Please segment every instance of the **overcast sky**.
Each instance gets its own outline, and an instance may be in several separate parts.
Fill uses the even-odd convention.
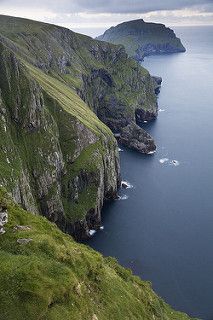
[[[116,1],[110,0],[33,0],[0,0],[0,14],[3,14],[24,17],[36,20],[48,22],[67,27],[75,31],[87,34],[93,36],[98,35],[111,26],[116,25],[121,22],[135,19],[142,18],[146,21],[158,22],[166,24],[167,26],[186,25],[213,25],[213,0],[118,0]]]

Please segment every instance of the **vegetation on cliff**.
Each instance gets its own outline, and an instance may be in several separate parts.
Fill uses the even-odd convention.
[[[34,67],[19,60],[12,51],[1,45],[0,50],[1,59],[0,64],[0,83],[1,91],[0,110],[1,114],[0,123],[1,136],[0,147],[1,162],[0,183],[10,191],[15,199],[26,208],[36,213],[40,213],[57,223],[61,229],[74,235],[78,238],[87,236],[90,228],[98,227],[101,222],[100,212],[104,199],[113,197],[116,193],[120,177],[117,144],[111,132],[97,117],[80,98],[75,91],[64,83]]]
[[[124,46],[126,50],[129,55],[137,60],[141,61],[146,56],[156,54],[165,54],[179,52],[184,52],[185,49],[181,42],[179,38],[176,37],[174,31],[162,24],[152,23],[148,23],[141,19],[122,23],[105,31],[105,33],[97,38],[102,41],[106,41],[115,44],[119,44]]]
[[[64,82],[70,87],[75,88],[82,99],[89,105],[102,121],[113,129],[122,127],[130,120],[135,120],[135,109],[138,108],[149,111],[156,115],[157,111],[157,106],[156,99],[153,88],[153,81],[147,70],[143,68],[133,60],[129,59],[123,47],[97,41],[89,37],[76,33],[64,28],[48,24],[17,18],[5,16],[0,16],[0,40],[22,58],[37,67]]]
[[[145,320],[155,319],[166,320],[186,320],[191,318],[182,313],[175,312],[156,295],[152,290],[149,282],[145,282],[132,275],[131,271],[123,268],[113,258],[106,258],[88,247],[77,243],[69,236],[62,233],[55,225],[39,215],[34,215],[22,209],[12,201],[4,189],[0,188],[0,213],[3,209],[8,215],[9,221],[4,227],[6,232],[0,236],[0,288],[0,319],[17,320],[93,320],[122,320],[126,319]]]
[[[134,122],[141,121],[146,117],[156,117],[157,107],[154,91],[156,87],[148,72],[127,56],[123,47],[100,42],[60,27],[13,17],[0,16],[0,192],[0,318],[10,320],[14,319],[33,320],[102,320],[145,319],[186,320],[190,318],[184,314],[174,311],[153,292],[149,283],[144,282],[122,267],[113,258],[106,258],[84,245],[76,243],[67,233],[74,235],[78,240],[87,237],[91,228],[98,228],[101,223],[101,210],[104,200],[115,197],[120,181],[118,147],[111,131],[105,124],[116,131],[133,124],[134,137],[143,138]],[[143,133],[149,145],[153,139]]]
[[[30,211],[44,215],[56,223],[62,230],[80,238],[87,237],[91,228],[98,228],[101,223],[101,210],[104,199],[115,198],[120,179],[119,159],[117,144],[109,128],[118,131],[132,121],[140,120],[140,114],[144,117],[148,114],[154,117],[158,114],[153,80],[145,69],[128,57],[123,47],[101,42],[60,27],[30,20],[5,16],[0,16],[0,129],[2,138],[0,142],[0,183],[5,186],[17,202]]]

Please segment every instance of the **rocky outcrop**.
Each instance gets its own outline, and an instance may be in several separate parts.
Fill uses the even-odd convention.
[[[122,129],[120,134],[119,141],[124,145],[130,148],[138,151],[145,154],[151,154],[155,152],[156,148],[156,146],[152,137],[144,130],[134,123],[133,122],[130,124]]]
[[[154,90],[156,95],[158,95],[160,92],[160,90],[162,82],[162,78],[158,76],[152,76],[152,78],[154,82]]]
[[[141,124],[145,121],[148,122],[146,121],[151,121],[156,119],[158,114],[158,112],[157,108],[155,112],[146,111],[142,109],[137,109],[135,110],[136,122],[137,124]]]
[[[127,126],[132,121],[137,121],[136,112],[139,110],[150,115],[150,119],[154,119],[157,115],[157,102],[155,94],[156,85],[149,73],[138,64],[128,58],[124,49],[113,52],[110,50],[108,54],[114,62],[115,66],[119,73],[114,72],[110,69],[94,69],[86,75],[82,75],[83,85],[78,91],[78,93],[83,100],[91,106],[100,120],[106,124],[114,132],[119,132],[121,128]],[[99,49],[99,59],[103,59],[102,52],[103,46],[107,46],[107,44],[98,42],[96,49],[96,56]],[[123,68],[124,64],[128,68]]]
[[[6,223],[7,224],[8,222],[8,215],[6,207],[2,206],[0,206],[0,235],[5,233],[4,227]]]
[[[185,52],[186,50],[182,44],[179,38],[176,37],[174,31],[162,24],[152,23],[148,23],[141,19],[122,23],[105,31],[105,33],[97,38],[98,40],[105,41],[115,44],[123,44],[126,50],[129,55],[138,61],[142,61],[144,58],[146,56],[158,54],[169,54],[179,52]]]

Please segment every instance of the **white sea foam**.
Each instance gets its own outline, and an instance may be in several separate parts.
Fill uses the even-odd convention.
[[[155,150],[153,151],[151,151],[146,154],[151,155],[155,153],[157,151]]]
[[[120,148],[118,148],[119,153],[120,152],[122,152],[124,151]]]
[[[170,163],[170,165],[179,166],[180,164],[181,163],[177,160],[171,160]]]
[[[123,196],[118,196],[118,199],[116,200],[125,200],[129,198],[127,195],[121,195]]]
[[[159,109],[158,112],[164,112],[166,110],[164,109]]]
[[[149,121],[144,120],[143,123],[147,123]]]
[[[132,186],[127,180],[126,182],[125,180],[121,182],[121,186],[126,189],[128,189],[133,188],[133,184]]]
[[[163,159],[159,159],[159,162],[162,164],[166,163],[170,160],[167,158],[161,158]]]
[[[104,226],[100,226],[100,230],[104,230]]]
[[[89,229],[89,235],[92,236],[96,233],[96,230],[91,229],[90,231]]]

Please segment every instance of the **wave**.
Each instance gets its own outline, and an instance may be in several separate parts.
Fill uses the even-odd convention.
[[[118,196],[118,199],[116,200],[126,200],[130,197],[126,195],[121,195],[123,196]]]
[[[159,162],[162,164],[170,162],[169,163],[169,165],[178,166],[180,165],[180,162],[178,160],[172,159],[174,160],[170,160],[167,158],[161,158],[160,160],[159,158]]]
[[[151,155],[157,152],[156,151],[156,150],[152,151],[151,151],[146,154]]]
[[[96,230],[91,229],[90,231],[89,229],[89,235],[92,236],[96,233]]]
[[[167,158],[163,158],[159,159],[159,161],[162,165],[163,164],[169,161],[169,159]]]
[[[177,160],[171,160],[170,163],[170,165],[179,166],[180,164],[181,163]]]
[[[129,189],[133,188],[133,184],[132,186],[128,181],[123,180],[122,182],[121,180],[121,187],[125,189]]]

